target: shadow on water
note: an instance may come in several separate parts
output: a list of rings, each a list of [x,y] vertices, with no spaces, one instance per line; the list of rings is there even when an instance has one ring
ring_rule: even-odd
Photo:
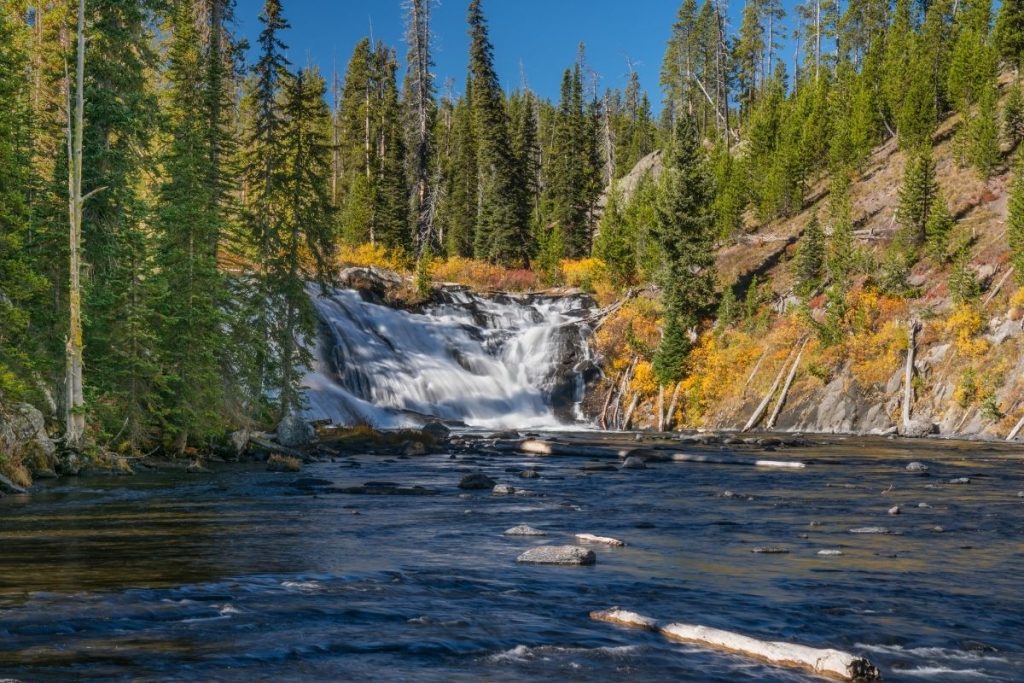
[[[981,444],[910,444],[850,440],[774,453],[771,458],[805,460],[807,469],[786,471],[692,463],[651,464],[644,470],[583,472],[590,459],[476,455],[393,459],[365,456],[307,467],[299,474],[277,474],[236,466],[205,477],[173,473],[49,483],[30,496],[0,499],[0,676],[32,681],[125,679],[157,680],[650,681],[807,681],[813,678],[590,621],[588,611],[618,605],[661,619],[690,622],[864,654],[884,669],[888,681],[1021,680],[1024,669],[1024,497],[1021,453]],[[517,565],[514,558],[532,544],[570,541],[577,531],[625,539],[626,548],[598,548],[594,567],[560,568]],[[434,488],[434,496],[330,495],[325,484],[354,487],[371,480]],[[532,492],[530,496],[496,496],[456,488],[462,474],[477,471]],[[547,538],[504,537],[502,530],[523,522],[547,531]],[[541,479],[520,479],[515,470],[539,465]],[[905,471],[911,459],[927,463],[927,476]],[[754,554],[763,546],[781,547],[786,554]],[[863,527],[883,527],[889,533],[850,533]]]

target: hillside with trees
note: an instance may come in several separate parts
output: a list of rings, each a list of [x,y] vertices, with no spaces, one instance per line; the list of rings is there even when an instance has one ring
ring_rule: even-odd
[[[484,2],[468,2],[469,64],[464,81],[437,83],[432,72],[431,1],[409,0],[404,47],[361,39],[338,75],[290,63],[288,9],[280,0],[266,0],[250,64],[236,32],[232,0],[63,0],[45,3],[7,0],[0,5],[0,274],[0,412],[25,401],[39,408],[65,448],[90,454],[201,453],[239,427],[271,427],[302,407],[301,380],[317,325],[311,297],[345,265],[376,265],[408,273],[423,296],[434,282],[455,281],[486,289],[583,288],[604,304],[620,303],[595,334],[606,379],[591,390],[592,416],[607,427],[623,426],[627,407],[636,427],[744,426],[766,393],[780,409],[792,393],[778,426],[805,429],[931,431],[916,415],[926,415],[945,432],[1006,436],[1021,416],[1024,388],[1018,386],[1024,285],[1024,174],[1018,172],[1017,148],[1024,134],[1024,103],[1018,71],[1024,56],[1024,3],[975,0],[805,2],[788,16],[779,0],[748,0],[733,31],[718,0],[682,1],[660,69],[663,107],[656,113],[635,72],[624,89],[600,89],[583,44],[563,73],[557,101],[498,80]],[[0,468],[19,477],[49,465],[32,454],[8,453]],[[791,32],[799,50],[789,63],[778,45]],[[830,423],[817,413],[824,397],[835,415]],[[910,347],[920,359],[903,372]]]

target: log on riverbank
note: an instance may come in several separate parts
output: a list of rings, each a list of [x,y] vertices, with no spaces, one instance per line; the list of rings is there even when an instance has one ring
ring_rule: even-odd
[[[590,617],[597,621],[656,632],[671,640],[756,659],[776,666],[805,670],[816,674],[854,683],[881,680],[881,674],[868,660],[839,650],[818,648],[778,641],[765,641],[740,634],[699,625],[672,623],[663,626],[655,620],[626,610],[614,608],[608,610],[591,612]]]

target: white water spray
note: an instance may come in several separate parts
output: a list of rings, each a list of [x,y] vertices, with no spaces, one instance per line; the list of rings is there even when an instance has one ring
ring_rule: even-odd
[[[591,313],[592,301],[582,296],[499,295],[487,297],[450,287],[440,291],[443,302],[414,313],[368,302],[354,289],[335,290],[325,297],[313,296],[322,325],[313,367],[304,380],[308,402],[306,417],[346,425],[365,423],[381,428],[418,426],[433,417],[485,428],[557,428],[578,419],[584,386],[583,373],[591,366],[586,338],[590,331],[581,320]]]

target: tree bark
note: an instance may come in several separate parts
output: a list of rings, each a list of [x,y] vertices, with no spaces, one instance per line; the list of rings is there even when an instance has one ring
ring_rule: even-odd
[[[766,425],[768,431],[773,429],[784,405],[790,388],[794,379],[805,347],[807,342],[805,341],[801,347],[796,359],[793,364],[784,385],[778,401]]]
[[[83,373],[84,369],[80,279],[82,235],[82,161],[84,106],[85,31],[84,24],[85,0],[79,0],[77,23],[77,48],[75,82],[76,94],[73,114],[69,109],[68,127],[69,169],[69,326],[66,350],[66,447],[78,450],[82,444],[86,426],[84,408]]]
[[[787,360],[781,367],[770,389],[763,399],[742,430],[744,432],[750,431],[753,427],[757,425],[775,393],[788,365],[788,360],[789,356],[787,356]]]
[[[908,349],[906,359],[904,383],[904,393],[902,407],[902,419],[905,430],[910,426],[911,418],[911,410],[914,399],[913,385],[912,383],[914,370],[914,366],[916,335],[919,325],[918,321],[911,321],[908,326]]]

